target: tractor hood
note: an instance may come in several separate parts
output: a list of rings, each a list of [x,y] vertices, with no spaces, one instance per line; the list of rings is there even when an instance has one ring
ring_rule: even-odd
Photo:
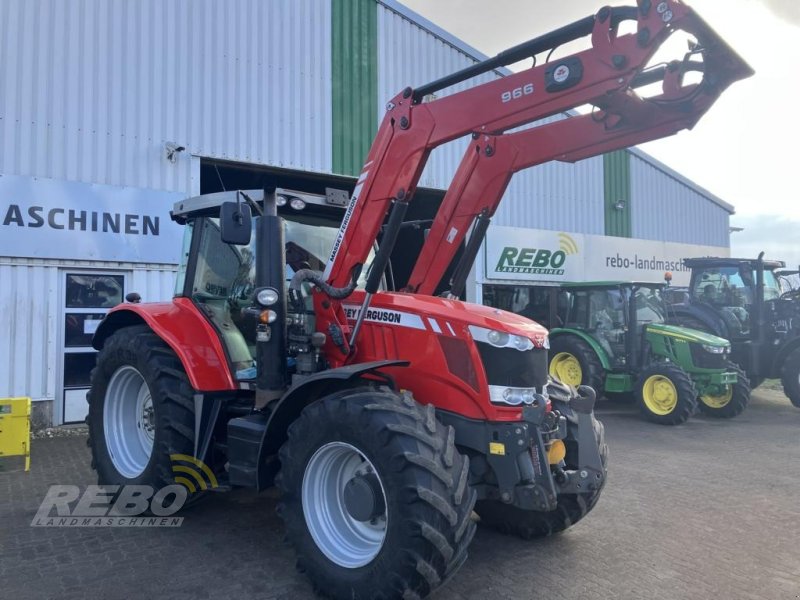
[[[702,331],[678,326],[663,324],[647,324],[647,331],[654,334],[677,338],[684,340],[691,343],[697,343],[712,346],[728,346],[729,342],[725,339]]]
[[[464,329],[470,325],[517,335],[529,338],[536,347],[543,347],[549,331],[541,325],[529,319],[513,313],[485,306],[437,297],[416,295],[396,292],[381,292],[373,296],[366,319],[368,321],[379,322],[426,329],[436,333],[452,328]],[[349,322],[355,320],[364,296],[363,292],[358,291],[342,302]]]

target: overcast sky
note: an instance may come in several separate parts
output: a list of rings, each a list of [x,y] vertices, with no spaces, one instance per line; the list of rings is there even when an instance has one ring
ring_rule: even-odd
[[[733,254],[751,256],[764,249],[769,257],[783,259],[794,265],[800,264],[800,206],[797,181],[800,170],[800,120],[797,116],[800,89],[800,0],[685,0],[756,70],[756,75],[729,88],[692,131],[681,132],[677,136],[645,144],[641,148],[736,207],[731,225],[745,228],[731,237]],[[482,52],[489,55],[593,13],[606,4],[634,4],[632,0],[419,0],[401,0],[405,5]]]

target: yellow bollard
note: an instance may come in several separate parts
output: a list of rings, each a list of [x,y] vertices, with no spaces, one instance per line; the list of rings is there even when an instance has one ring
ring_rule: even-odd
[[[24,397],[22,398],[0,398],[0,457],[9,456],[25,456],[25,472],[30,470],[30,430],[31,398]]]

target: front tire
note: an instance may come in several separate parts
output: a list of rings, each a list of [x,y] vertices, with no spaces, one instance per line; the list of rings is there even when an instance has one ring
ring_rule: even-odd
[[[194,455],[194,407],[191,387],[181,362],[168,345],[146,326],[134,326],[118,330],[109,337],[98,354],[97,363],[91,374],[91,387],[87,397],[89,408],[87,419],[93,468],[97,471],[99,485],[148,485],[157,490],[175,483],[171,455]]]
[[[576,388],[581,385],[586,385],[594,389],[598,397],[604,394],[605,376],[605,371],[597,354],[589,344],[575,335],[559,335],[551,339],[549,374],[563,383]]]
[[[800,408],[800,347],[791,352],[784,362],[781,371],[781,379],[784,392],[794,406]]]
[[[452,576],[465,560],[476,527],[470,517],[475,501],[475,491],[468,486],[469,461],[454,448],[454,429],[440,425],[432,406],[422,407],[408,394],[362,388],[334,394],[309,405],[289,428],[288,439],[280,451],[281,471],[276,481],[283,495],[278,511],[286,526],[288,539],[296,551],[298,569],[308,574],[317,593],[334,598],[365,598],[424,597]]]
[[[491,527],[505,534],[513,535],[530,540],[563,532],[586,516],[596,504],[603,487],[586,494],[563,494],[559,497],[556,509],[550,512],[526,510],[495,500],[482,500],[477,502],[475,510],[480,517],[482,525]],[[607,478],[608,447],[605,441],[604,425],[594,418],[594,429],[604,470],[603,486]],[[578,466],[567,464],[568,468],[575,468]]]
[[[697,393],[694,385],[688,374],[678,366],[672,363],[652,363],[640,373],[636,388],[636,398],[643,416],[652,422],[663,425],[677,425],[686,422],[695,411],[697,407]]]
[[[743,412],[749,403],[751,391],[750,385],[746,375],[742,369],[733,363],[728,363],[726,370],[734,370],[737,375],[737,383],[726,386],[725,394],[717,395],[700,395],[698,405],[701,412],[706,415],[716,418],[734,418]]]

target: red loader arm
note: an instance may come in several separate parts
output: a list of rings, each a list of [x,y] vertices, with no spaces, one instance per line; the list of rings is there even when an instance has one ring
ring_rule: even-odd
[[[430,294],[434,292],[469,229],[478,217],[486,224],[475,229],[469,245],[476,247],[480,244],[490,217],[494,214],[514,173],[553,160],[572,162],[675,134],[681,130],[692,128],[727,86],[737,79],[750,75],[751,71],[717,39],[711,38],[703,51],[704,62],[687,59],[650,70],[635,78],[630,87],[616,91],[594,102],[597,111],[590,114],[574,115],[562,120],[519,132],[502,135],[481,135],[468,148],[429,232],[407,286],[407,291]],[[659,82],[662,87],[662,94],[645,99],[635,93],[635,88]],[[700,70],[704,75],[701,83],[683,85],[684,74]],[[692,30],[700,40],[709,39],[711,31],[699,20],[702,26]],[[467,257],[469,269],[473,257]],[[455,278],[462,269],[456,269]]]

